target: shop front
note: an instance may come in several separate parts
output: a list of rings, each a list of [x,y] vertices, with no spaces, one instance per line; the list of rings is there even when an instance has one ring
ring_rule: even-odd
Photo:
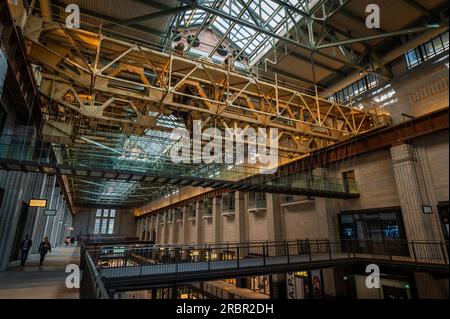
[[[321,270],[313,270],[311,271],[304,271],[288,273],[286,275],[287,295],[287,299],[324,299],[323,278]]]

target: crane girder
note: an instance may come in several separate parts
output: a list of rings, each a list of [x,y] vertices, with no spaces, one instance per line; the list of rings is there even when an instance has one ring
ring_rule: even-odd
[[[195,60],[175,53],[169,54],[160,52],[136,43],[128,43],[100,33],[94,33],[78,29],[68,29],[62,24],[56,22],[44,23],[40,17],[30,16],[24,31],[30,62],[39,66],[42,77],[40,92],[45,100],[87,119],[120,124],[131,134],[144,134],[146,128],[157,129],[157,118],[154,113],[169,115],[178,112],[188,113],[191,119],[212,119],[225,127],[246,126],[279,128],[279,142],[295,146],[289,148],[294,152],[303,153],[327,146],[390,123],[389,117],[376,109],[362,110],[348,107],[307,93],[236,71],[232,65],[218,65],[202,60]]]

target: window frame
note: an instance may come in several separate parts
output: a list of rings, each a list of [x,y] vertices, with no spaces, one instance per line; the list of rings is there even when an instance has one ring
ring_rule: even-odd
[[[404,55],[404,57],[407,69],[410,70],[425,62],[430,60],[448,51],[449,47],[449,43],[448,30],[431,39],[408,51]],[[413,61],[412,57],[413,52],[416,57]],[[436,43],[442,45],[437,49]]]
[[[96,210],[94,228],[94,234],[97,235],[112,235],[114,234],[115,222],[117,214],[117,210],[115,208],[109,209],[111,208],[104,208],[100,209],[100,208]]]

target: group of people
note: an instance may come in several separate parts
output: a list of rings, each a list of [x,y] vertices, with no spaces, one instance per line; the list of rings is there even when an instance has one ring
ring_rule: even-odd
[[[33,243],[29,235],[26,235],[24,240],[22,241],[20,245],[21,257],[21,265],[24,266],[28,257],[28,255],[31,249]],[[45,237],[43,241],[41,242],[39,246],[38,251],[40,255],[40,264],[38,265],[42,266],[46,255],[48,254],[46,253],[51,253],[51,245],[48,237]]]
[[[65,243],[67,248],[70,244],[70,246],[74,246],[75,242],[75,238],[74,237],[70,237],[68,235],[65,239]]]

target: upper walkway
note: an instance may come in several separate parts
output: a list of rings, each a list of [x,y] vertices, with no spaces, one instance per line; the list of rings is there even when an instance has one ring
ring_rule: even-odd
[[[79,289],[68,289],[64,283],[68,274],[65,273],[66,266],[70,264],[79,264],[79,248],[75,247],[58,247],[46,256],[43,266],[39,266],[39,255],[30,255],[25,266],[21,268],[20,261],[12,262],[9,266],[9,270],[4,272],[0,272],[0,299],[79,299]]]
[[[382,267],[393,267],[408,270],[420,270],[447,276],[449,271],[448,266],[448,243],[432,242],[391,241],[387,242],[357,241],[347,241],[331,242],[326,240],[245,243],[187,246],[119,245],[110,244],[94,250],[86,251],[91,259],[106,290],[125,291],[131,288],[135,289],[210,280],[291,272],[295,271],[326,268],[344,265],[366,265],[374,263]]]

